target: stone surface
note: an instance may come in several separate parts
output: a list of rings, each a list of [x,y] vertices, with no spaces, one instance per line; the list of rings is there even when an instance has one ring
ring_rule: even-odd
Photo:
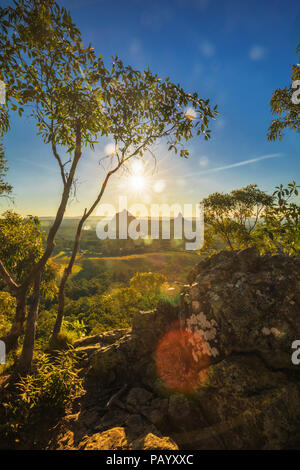
[[[100,433],[96,433],[89,437],[84,441],[80,444],[79,448],[85,450],[125,450],[129,448],[129,445],[125,431],[124,427],[116,427]]]
[[[178,450],[178,446],[177,445],[173,440],[168,437],[159,437],[151,433],[150,433],[144,437],[141,438],[133,443],[133,449],[136,450]]]
[[[115,342],[104,347],[99,346],[88,360],[89,376],[100,382],[99,398],[107,388],[121,390],[125,383],[129,386],[109,409],[99,412],[93,407],[87,413],[83,408],[80,413],[63,420],[51,448],[150,449],[223,449],[300,449],[300,367],[292,364],[292,342],[300,337],[300,260],[283,256],[260,256],[254,248],[238,252],[222,252],[202,261],[194,268],[189,277],[189,285],[184,286],[181,307],[174,307],[167,303],[161,303],[155,311],[141,312],[134,317],[132,331],[127,330]]]

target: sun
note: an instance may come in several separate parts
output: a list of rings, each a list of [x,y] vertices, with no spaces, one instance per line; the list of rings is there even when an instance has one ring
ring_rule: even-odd
[[[140,174],[135,174],[131,176],[129,182],[131,189],[136,192],[139,192],[145,189],[146,185],[146,180],[144,176]]]

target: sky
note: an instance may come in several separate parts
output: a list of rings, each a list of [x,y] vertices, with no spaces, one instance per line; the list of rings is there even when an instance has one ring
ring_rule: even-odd
[[[295,0],[150,0],[113,0],[63,0],[58,2],[71,11],[72,18],[80,29],[86,43],[91,42],[97,54],[102,54],[108,67],[112,56],[116,54],[126,63],[140,69],[149,68],[163,77],[169,76],[173,82],[179,83],[189,92],[196,91],[202,99],[209,98],[212,105],[218,104],[219,115],[211,125],[212,137],[208,142],[200,136],[189,142],[190,158],[186,160],[170,152],[161,144],[156,145],[157,166],[148,159],[143,170],[145,185],[142,191],[134,192],[134,185],[123,176],[118,175],[111,180],[103,202],[117,204],[118,195],[128,196],[128,202],[195,204],[212,192],[226,192],[254,183],[266,191],[272,191],[276,185],[300,179],[300,134],[286,131],[282,141],[267,142],[267,131],[272,119],[269,102],[274,90],[290,84],[291,65],[300,62],[295,50],[300,40],[300,2]],[[55,214],[62,189],[57,164],[51,153],[51,149],[42,142],[31,119],[12,116],[11,130],[5,137],[5,146],[9,169],[7,179],[14,188],[14,206],[1,202],[1,212],[10,207],[24,215],[51,216]],[[66,216],[78,216],[92,203],[104,173],[98,163],[110,138],[99,141],[94,152],[86,150],[80,163],[77,193],[68,206]]]

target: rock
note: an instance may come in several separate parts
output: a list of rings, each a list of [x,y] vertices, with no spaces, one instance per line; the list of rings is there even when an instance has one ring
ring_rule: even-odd
[[[177,422],[184,423],[185,423],[187,418],[190,413],[190,406],[187,397],[182,394],[172,394],[169,400],[168,413],[171,418]]]
[[[165,420],[167,416],[168,412],[168,404],[169,400],[168,399],[156,398],[151,401],[151,402],[149,407],[143,407],[141,411],[143,415],[147,417],[148,420],[152,423],[157,426],[162,425]]]
[[[90,336],[81,338],[73,343],[73,348],[74,346],[76,348],[81,347],[79,348],[91,345],[96,345],[94,344],[100,343],[99,335],[92,335],[94,336]]]
[[[185,286],[180,307],[174,307],[168,303],[160,303],[156,310],[135,315],[132,329],[110,345],[97,349],[89,360],[89,374],[107,387],[113,383],[116,388],[129,384],[129,392],[121,397],[115,408],[106,412],[95,426],[96,414],[78,416],[63,424],[59,432],[59,438],[53,443],[52,448],[84,448],[115,449],[166,449],[175,450],[179,447],[189,449],[300,449],[300,367],[292,364],[292,342],[300,337],[300,259],[284,256],[261,256],[252,248],[236,252],[222,252],[201,261],[193,270],[189,277],[189,285]],[[102,432],[87,437],[94,429]],[[93,429],[87,429],[89,418]]]
[[[135,378],[142,380],[152,358],[159,338],[172,323],[178,321],[178,308],[168,303],[161,302],[156,310],[147,312],[140,312],[134,316],[132,331],[122,337],[114,343],[95,352],[91,359],[90,374],[95,376],[103,381],[108,385],[114,382],[124,383],[131,381]]]
[[[170,437],[161,437],[151,432],[143,432],[143,424],[137,417],[137,415],[133,415],[130,419],[131,433],[125,427],[115,427],[100,433],[96,433],[86,437],[80,442],[76,448],[80,450],[159,450],[179,450],[177,445]],[[139,425],[141,431],[140,436],[136,439],[138,428],[137,430],[137,425]],[[135,427],[135,433],[132,433],[132,427]]]
[[[154,395],[143,388],[139,387],[135,388],[131,389],[127,397],[127,403],[132,406],[138,410],[144,405],[145,405],[150,402],[150,401],[153,396]]]
[[[286,257],[272,257],[268,256],[260,257],[255,249],[251,248],[236,253],[222,252],[199,264],[195,270],[193,276],[197,286],[197,295],[193,284],[185,294],[194,299],[192,303],[186,302],[186,326],[192,332],[196,343],[197,335],[204,340],[208,355],[212,361],[217,361],[236,351],[256,352],[272,367],[290,369],[294,367],[291,361],[291,344],[293,340],[300,337],[300,323],[299,319],[300,301],[300,260]],[[207,291],[207,281],[212,287]]]
[[[185,289],[184,301],[185,325],[189,335],[184,352],[189,355],[190,370],[206,356],[208,362],[202,371],[198,386],[194,388],[192,410],[186,422],[188,432],[181,434],[175,433],[174,437],[181,445],[199,449],[253,449],[257,448],[272,449],[283,449],[299,445],[300,397],[299,371],[291,362],[291,343],[300,336],[300,259],[283,256],[261,256],[252,248],[238,252],[222,252],[200,263],[192,272],[190,278],[191,285]]]
[[[150,433],[145,436],[146,437],[141,438],[133,443],[133,449],[136,450],[177,450],[179,449],[177,445],[173,440],[168,437],[159,437],[151,433]]]
[[[81,348],[86,346],[99,344],[104,345],[111,344],[122,337],[129,333],[132,330],[129,328],[126,328],[122,329],[116,329],[105,332],[97,335],[85,337],[81,338],[73,343],[74,348]]]
[[[94,429],[98,431],[103,431],[110,428],[117,426],[123,426],[128,418],[129,414],[126,410],[115,409],[109,411],[105,413],[99,422],[98,427],[97,425]]]
[[[80,412],[72,415],[68,415],[63,418],[54,429],[50,437],[48,445],[46,446],[46,450],[73,450],[77,448],[79,444],[87,433],[87,429],[84,422],[81,418]]]
[[[129,448],[129,444],[126,435],[124,427],[116,427],[100,433],[96,433],[89,437],[85,440],[79,445],[79,449],[84,450],[125,450]]]
[[[145,427],[144,422],[142,418],[139,414],[132,414],[134,415],[129,415],[126,421],[126,426],[128,433],[132,438],[136,438],[142,434],[144,430]]]

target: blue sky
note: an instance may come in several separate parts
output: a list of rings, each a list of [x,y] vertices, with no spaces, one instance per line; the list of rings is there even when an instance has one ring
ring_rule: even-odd
[[[164,182],[164,190],[157,194],[150,193],[149,201],[162,202],[196,202],[213,191],[227,191],[255,182],[263,189],[271,191],[275,185],[300,178],[300,135],[286,131],[283,141],[267,142],[266,133],[272,118],[269,103],[273,91],[290,83],[290,65],[300,62],[295,49],[300,40],[300,3],[295,0],[233,1],[227,0],[164,0],[140,1],[65,0],[59,2],[69,9],[86,42],[91,42],[97,53],[102,53],[108,66],[112,55],[118,54],[124,62],[141,69],[149,67],[163,77],[169,76],[173,82],[178,82],[188,91],[197,91],[202,98],[210,98],[212,105],[218,104],[219,116],[212,126],[212,139],[206,142],[199,136],[190,143],[191,157],[187,160],[183,160],[158,146],[158,167],[155,175],[148,178],[151,184],[158,180]],[[8,176],[9,182],[14,186],[15,210],[23,214],[54,215],[61,189],[58,169],[50,151],[37,136],[33,121],[13,117],[11,130],[5,139],[6,153],[10,169]],[[99,142],[95,155],[88,150],[81,164],[77,199],[69,205],[67,215],[80,215],[84,207],[92,201],[102,176],[96,162],[108,141]],[[117,177],[110,184],[104,202],[112,201],[120,190]],[[136,203],[137,196],[128,194]]]

